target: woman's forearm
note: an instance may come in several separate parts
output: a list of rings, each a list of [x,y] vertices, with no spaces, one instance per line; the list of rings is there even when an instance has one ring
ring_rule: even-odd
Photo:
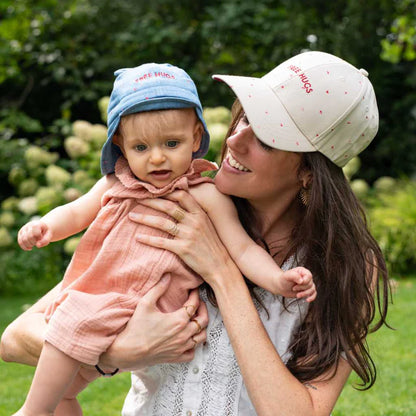
[[[214,281],[212,285],[231,342],[234,350],[251,400],[259,416],[277,414],[284,416],[309,415],[329,415],[336,400],[349,373],[349,369],[343,374],[339,374],[337,379],[328,383],[318,382],[314,386],[318,385],[319,390],[311,390],[301,383],[291,374],[282,361],[270,339],[260,319],[247,287],[238,270],[231,266],[227,272],[221,271],[222,276]]]
[[[0,350],[0,357],[5,361],[16,362],[29,365],[36,366],[43,346],[44,335],[47,325],[44,317],[44,313],[49,304],[59,292],[60,288],[60,283],[33,305],[29,309],[19,316],[6,328],[1,337]]]

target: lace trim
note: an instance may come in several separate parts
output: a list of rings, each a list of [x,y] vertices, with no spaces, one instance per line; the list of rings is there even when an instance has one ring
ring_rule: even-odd
[[[183,364],[164,364],[160,365],[160,371],[164,376],[164,380],[154,397],[154,404],[152,416],[161,416],[165,415],[178,416],[182,415],[183,408],[184,390],[186,377],[189,370],[189,363]]]
[[[222,320],[218,320],[209,332],[208,338],[208,342],[211,347],[207,361],[208,365],[205,368],[202,375],[202,397],[201,404],[197,412],[197,416],[226,415],[237,414],[238,399],[242,382],[242,378],[239,367],[224,326]]]

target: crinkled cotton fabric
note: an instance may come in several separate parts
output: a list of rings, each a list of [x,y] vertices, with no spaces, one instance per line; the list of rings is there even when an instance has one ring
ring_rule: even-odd
[[[131,171],[125,158],[120,157],[116,165],[116,176],[119,180],[103,196],[101,210],[82,238],[66,271],[61,292],[46,312],[46,318],[49,323],[45,339],[66,354],[81,362],[92,365],[97,364],[99,356],[110,346],[114,339],[130,318],[142,296],[158,282],[164,275],[170,274],[172,279],[168,289],[158,302],[162,311],[172,311],[181,307],[188,297],[188,291],[197,287],[202,283],[202,279],[190,269],[174,254],[168,251],[144,245],[135,239],[138,234],[154,235],[173,238],[165,232],[132,222],[127,215],[131,212],[167,216],[139,203],[141,199],[154,198],[166,195],[175,190],[187,190],[192,186],[205,182],[213,182],[210,178],[201,176],[201,172],[216,169],[216,166],[203,159],[195,159],[186,173],[163,188],[157,188],[150,184],[138,180]]]
[[[132,373],[132,384],[123,407],[122,416],[256,416],[256,412],[250,400],[234,353],[219,311],[208,302],[205,291],[201,289],[201,297],[207,304],[209,316],[209,324],[207,330],[207,343],[197,348],[192,362],[180,364],[163,364],[150,367]],[[288,349],[293,335],[303,320],[308,310],[308,303],[304,300],[286,300],[286,309],[280,296],[276,296],[260,288],[256,288],[257,293],[270,314],[270,319],[264,310],[257,305],[261,319],[272,341],[284,363],[288,361],[291,355]],[[294,258],[290,258],[282,267],[285,270],[294,267]]]

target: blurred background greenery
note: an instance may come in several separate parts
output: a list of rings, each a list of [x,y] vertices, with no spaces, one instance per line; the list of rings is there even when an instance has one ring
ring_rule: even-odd
[[[368,71],[377,94],[380,113],[380,128],[377,138],[362,154],[347,165],[345,172],[354,190],[365,206],[371,230],[382,247],[391,273],[407,302],[399,307],[403,314],[392,324],[400,329],[413,302],[416,259],[416,0],[184,0],[179,1],[167,0],[0,0],[0,268],[1,330],[21,309],[21,301],[31,302],[59,281],[77,243],[78,236],[29,252],[21,251],[16,242],[17,231],[28,220],[81,195],[99,178],[99,152],[106,135],[105,112],[116,69],[148,62],[168,62],[184,68],[196,81],[212,138],[208,159],[216,160],[230,117],[228,109],[234,99],[229,89],[211,79],[213,73],[261,76],[292,55],[307,50],[320,50],[335,54]],[[353,411],[345,403],[353,405],[356,397],[345,391],[337,414],[414,414],[414,387],[384,411],[370,411],[359,403]],[[406,348],[397,346],[391,349],[397,355],[386,360],[392,363],[390,376],[385,377],[383,391],[374,396],[374,408],[378,407],[390,385],[404,386],[403,380],[414,380],[414,375],[397,373],[396,363],[407,356],[404,367],[410,368],[415,356],[414,346]],[[401,335],[396,341],[408,346],[415,333],[409,319]],[[383,335],[380,351],[389,351],[393,341]],[[127,386],[123,388],[121,397],[114,408],[118,410]],[[14,366],[4,385],[14,378]],[[12,306],[6,303],[7,295],[13,295]],[[31,376],[23,366],[24,376],[29,380]],[[104,414],[118,414],[114,409]],[[12,397],[16,400],[18,387]]]

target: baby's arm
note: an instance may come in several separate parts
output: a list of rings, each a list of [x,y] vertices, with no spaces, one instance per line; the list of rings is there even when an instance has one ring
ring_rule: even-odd
[[[95,218],[101,206],[101,199],[104,193],[113,185],[116,180],[115,175],[107,175],[99,180],[91,189],[90,191],[76,200],[64,205],[55,208],[48,213],[39,220],[31,221],[23,226],[19,231],[18,236],[18,242],[22,249],[26,250],[30,250],[35,246],[39,248],[45,246],[54,241],[58,241],[75,234],[86,228]]]
[[[257,285],[264,288],[273,293],[289,297],[307,297],[309,301],[315,298],[314,286],[310,272],[306,268],[299,267],[284,272],[274,261],[270,255],[250,238],[240,223],[235,205],[229,197],[219,192],[213,184],[202,184],[196,187],[191,188],[190,192],[207,213],[213,223],[220,238],[243,274]]]

